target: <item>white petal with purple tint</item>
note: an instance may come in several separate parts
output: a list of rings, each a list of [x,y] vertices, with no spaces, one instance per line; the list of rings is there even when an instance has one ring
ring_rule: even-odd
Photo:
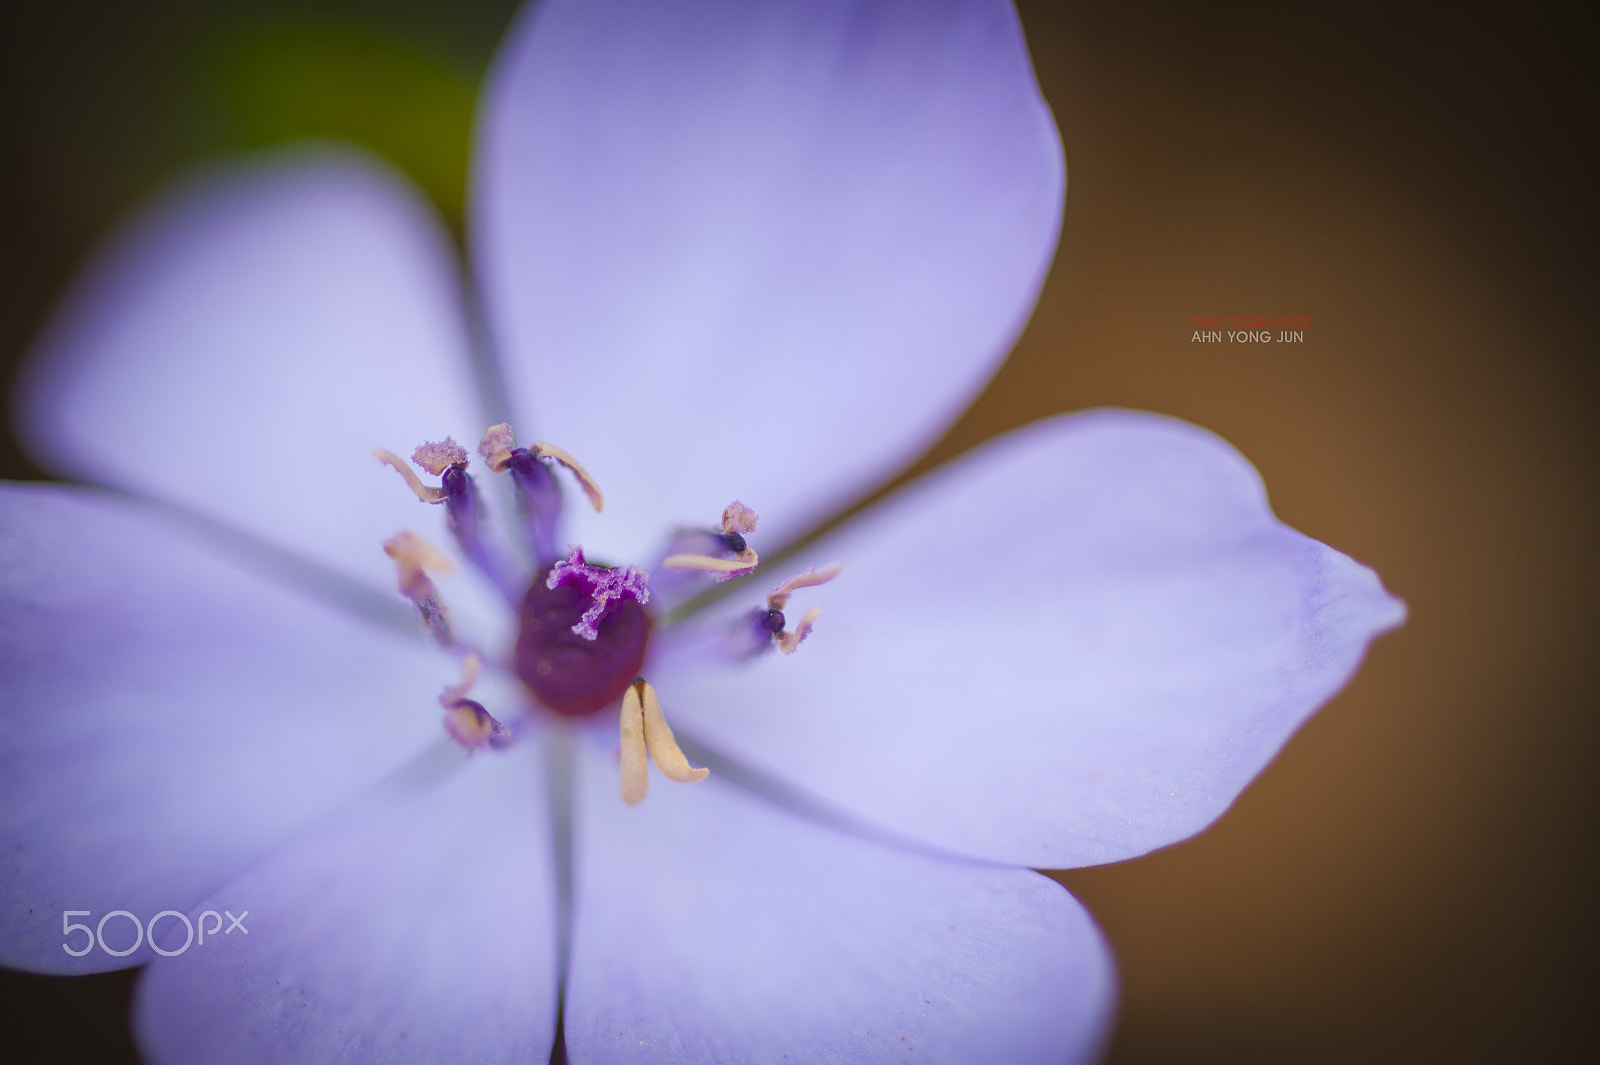
[[[683,2],[549,0],[526,9],[497,60],[480,125],[472,220],[476,265],[522,435],[554,441],[580,458],[608,493],[605,519],[582,514],[574,538],[619,560],[644,558],[674,520],[710,525],[735,496],[763,515],[757,542],[776,546],[896,469],[933,441],[996,369],[1030,311],[1056,243],[1064,183],[1060,142],[1032,75],[1015,12],[1002,0]]]
[[[1101,411],[1049,420],[994,441],[897,494],[806,553],[811,562],[842,561],[845,573],[795,605],[826,604],[815,634],[792,656],[769,655],[745,669],[653,677],[681,731],[869,820],[955,851],[1035,867],[1070,867],[1131,857],[1198,832],[1218,817],[1304,720],[1352,675],[1372,636],[1399,623],[1405,612],[1368,569],[1275,521],[1256,471],[1226,443],[1186,423],[1133,412]]]
[[[614,759],[580,744],[575,835],[575,906],[573,956],[565,1009],[565,1040],[573,1065],[627,1063],[880,1061],[1058,1063],[1088,1060],[1100,1044],[1116,993],[1109,951],[1085,911],[1059,886],[1032,872],[933,858],[884,847],[789,815],[714,776],[699,784],[679,785],[655,778],[647,801],[631,809],[618,801]]]
[[[89,972],[141,963],[151,957],[148,946],[122,959],[96,949],[78,959],[63,950],[63,910],[130,911],[145,921],[164,909],[183,910],[315,817],[362,792],[440,737],[438,692],[455,678],[453,664],[423,644],[322,606],[238,567],[203,538],[152,507],[84,488],[6,485],[0,499],[0,790],[0,962],[42,972]],[[112,949],[134,941],[125,918],[116,918],[106,931],[124,935]]]
[[[486,425],[474,394],[457,275],[444,233],[421,200],[395,173],[363,154],[325,148],[217,170],[177,189],[116,240],[56,314],[24,382],[18,416],[26,439],[46,465],[65,474],[174,502],[387,589],[394,579],[380,542],[404,527],[442,533],[441,509],[422,504],[370,454],[379,445],[407,455],[415,445],[451,434],[471,446]]]
[[[458,751],[446,780],[399,782],[219,890],[193,912],[249,909],[248,934],[224,934],[151,966],[138,991],[134,1025],[147,1056],[155,1065],[389,1063],[471,1062],[475,1065],[547,1061],[553,1044],[557,997],[556,916],[549,814],[537,743],[525,743],[507,752],[481,753],[461,767]]]

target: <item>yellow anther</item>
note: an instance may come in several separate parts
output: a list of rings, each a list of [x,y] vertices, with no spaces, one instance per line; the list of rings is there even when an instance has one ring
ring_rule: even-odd
[[[383,448],[375,448],[373,454],[380,462],[395,469],[421,501],[436,504],[444,502],[447,496],[442,488],[425,485],[420,479],[399,456]]]
[[[527,448],[534,456],[552,458],[571,471],[586,494],[594,510],[598,513],[602,511],[604,502],[603,495],[597,483],[574,457],[564,450],[545,442],[535,442]]]
[[[655,689],[641,678],[635,681],[624,693],[621,709],[620,744],[621,795],[626,804],[636,805],[644,800],[648,789],[647,756],[669,780],[682,783],[697,782],[709,775],[709,769],[692,767],[679,747],[666,721]]]

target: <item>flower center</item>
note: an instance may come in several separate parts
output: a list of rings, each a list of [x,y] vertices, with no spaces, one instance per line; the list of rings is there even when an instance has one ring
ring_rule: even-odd
[[[638,599],[620,595],[607,600],[603,593],[609,577],[628,572],[590,564],[566,569],[559,563],[540,572],[529,588],[519,608],[518,631],[513,657],[516,674],[544,706],[563,715],[579,716],[615,705],[641,670],[654,621]],[[551,574],[570,576],[552,586]],[[596,618],[595,605],[604,604]]]
[[[445,507],[448,528],[465,557],[501,591],[518,616],[517,636],[509,665],[539,706],[563,716],[582,716],[611,707],[620,707],[619,761],[622,799],[633,806],[647,795],[649,761],[669,780],[687,784],[703,779],[710,770],[691,766],[674,739],[655,689],[640,675],[656,620],[645,607],[651,600],[650,573],[640,566],[614,567],[587,562],[581,545],[570,545],[566,558],[557,557],[562,493],[552,474],[552,463],[572,472],[597,514],[605,504],[599,487],[572,455],[543,441],[519,448],[510,426],[502,423],[487,430],[478,451],[492,472],[510,474],[517,493],[524,540],[536,576],[523,592],[523,569],[491,535],[465,448],[449,439],[416,447],[411,461],[441,480],[439,486],[426,485],[398,455],[378,447],[374,456],[397,471],[420,501]],[[398,591],[412,601],[436,644],[462,659],[462,680],[439,695],[448,734],[468,752],[511,745],[521,727],[513,717],[506,725],[468,695],[485,663],[478,650],[458,639],[447,607],[428,573],[447,573],[451,561],[414,533],[401,532],[383,544],[396,566]],[[687,527],[677,529],[660,564],[669,601],[696,577],[722,582],[753,573],[761,560],[745,537],[757,529],[757,513],[736,500],[723,510],[719,529]],[[775,648],[791,655],[811,632],[822,608],[809,608],[791,633],[783,611],[794,591],[827,583],[839,573],[838,564],[790,577],[767,595],[766,603],[706,642],[706,651],[731,661],[750,658]]]

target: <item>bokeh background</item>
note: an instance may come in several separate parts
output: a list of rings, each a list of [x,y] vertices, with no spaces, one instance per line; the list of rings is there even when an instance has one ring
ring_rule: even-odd
[[[1071,174],[1062,247],[1034,320],[1000,376],[919,470],[1006,428],[1061,411],[1109,403],[1176,414],[1222,433],[1258,465],[1284,520],[1374,566],[1412,609],[1406,628],[1377,642],[1363,671],[1301,733],[1219,824],[1197,839],[1130,863],[1054,874],[1095,911],[1121,959],[1123,1002],[1111,1062],[1600,1061],[1597,905],[1596,367],[1593,16],[1550,6],[1373,3],[1024,3],[1021,10],[1041,83],[1061,126]],[[0,348],[5,384],[63,287],[116,220],[185,167],[221,155],[311,134],[358,139],[400,163],[458,225],[474,96],[513,0],[303,0],[295,3],[9,4],[0,57]],[[126,1033],[128,973],[67,981],[0,972],[0,1055],[7,1060],[135,1061]],[[1194,314],[1308,315],[1304,345],[1192,344]],[[0,442],[0,475],[42,477],[7,432]]]

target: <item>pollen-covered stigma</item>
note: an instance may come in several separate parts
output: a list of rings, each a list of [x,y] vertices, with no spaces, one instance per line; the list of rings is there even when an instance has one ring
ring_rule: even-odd
[[[429,485],[395,453],[375,448],[375,458],[396,470],[419,501],[445,507],[447,526],[465,558],[498,588],[517,617],[515,644],[503,654],[464,644],[452,626],[448,607],[430,577],[450,571],[450,557],[414,533],[403,530],[383,545],[396,567],[399,592],[412,602],[434,642],[461,660],[462,679],[440,695],[446,733],[468,752],[505,747],[515,741],[530,707],[513,707],[503,722],[469,695],[484,668],[500,668],[518,678],[532,705],[562,717],[583,717],[614,707],[620,715],[620,788],[623,801],[634,806],[646,798],[650,760],[667,779],[686,784],[706,778],[710,770],[691,766],[675,740],[654,687],[640,674],[658,618],[651,610],[650,572],[640,565],[613,566],[588,560],[581,544],[560,545],[563,493],[555,468],[565,468],[598,514],[605,500],[597,482],[573,455],[544,441],[520,447],[509,424],[499,424],[484,433],[478,454],[492,473],[510,473],[518,516],[515,548],[490,523],[464,447],[451,439],[417,446],[410,461],[440,482]],[[757,529],[757,513],[736,499],[724,510],[716,528],[676,529],[659,566],[678,575],[674,580],[724,582],[753,573],[761,561],[747,537]],[[793,592],[830,581],[841,568],[836,564],[788,578],[765,597],[765,605],[741,616],[730,631],[730,657],[747,658],[776,648],[790,655],[811,632],[822,609],[813,605],[790,631],[783,610]]]

